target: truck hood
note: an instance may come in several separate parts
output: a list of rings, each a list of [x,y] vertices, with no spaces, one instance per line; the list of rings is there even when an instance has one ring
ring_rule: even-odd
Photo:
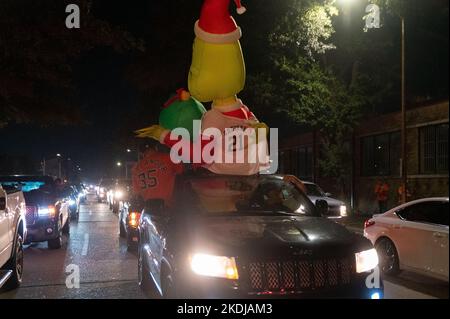
[[[195,230],[196,246],[209,247],[214,250],[219,249],[225,253],[233,253],[237,252],[246,253],[250,251],[264,253],[264,251],[279,252],[284,249],[307,248],[312,251],[324,249],[337,249],[342,248],[347,249],[351,246],[360,246],[371,247],[370,243],[361,236],[349,231],[344,227],[325,218],[313,217],[281,216],[254,216],[250,217],[214,217],[204,218]]]

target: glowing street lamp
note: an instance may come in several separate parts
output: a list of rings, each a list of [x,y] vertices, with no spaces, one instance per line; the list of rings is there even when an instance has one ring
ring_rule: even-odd
[[[401,158],[400,167],[402,182],[402,187],[404,191],[402,193],[402,202],[406,204],[407,198],[408,170],[407,163],[408,159],[407,148],[406,103],[406,80],[405,71],[406,73],[405,56],[405,44],[406,40],[405,33],[405,17],[398,13],[397,14],[401,22]],[[365,17],[366,22],[365,31],[369,29],[376,29],[380,28],[380,8],[375,4],[369,4],[366,8],[367,15]],[[340,0],[344,5],[349,5],[356,0]]]

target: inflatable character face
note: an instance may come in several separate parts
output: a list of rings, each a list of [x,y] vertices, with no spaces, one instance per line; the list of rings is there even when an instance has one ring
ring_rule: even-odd
[[[189,89],[192,95],[202,102],[206,102],[233,97],[244,89],[246,73],[244,60],[241,46],[239,41],[222,44],[215,44],[209,43],[197,37],[194,42],[193,51],[193,58],[189,76]]]

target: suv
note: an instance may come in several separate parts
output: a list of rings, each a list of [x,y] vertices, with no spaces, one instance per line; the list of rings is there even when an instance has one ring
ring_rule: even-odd
[[[379,298],[383,296],[383,285],[380,278],[377,288],[366,287],[366,279],[373,274],[378,264],[377,253],[369,240],[322,216],[327,205],[316,206],[297,186],[287,181],[284,176],[272,175],[246,177],[207,175],[203,176],[180,176],[176,183],[173,202],[170,206],[159,200],[147,202],[139,223],[138,270],[140,286],[145,289],[153,287],[157,293],[168,298],[261,298],[276,297],[312,298]]]
[[[71,191],[67,188],[60,188],[54,181],[52,177],[46,176],[0,176],[0,184],[20,189],[23,192],[26,203],[26,222],[27,234],[26,243],[47,241],[49,249],[59,249],[62,245],[62,235],[70,233],[70,213],[69,211]]]

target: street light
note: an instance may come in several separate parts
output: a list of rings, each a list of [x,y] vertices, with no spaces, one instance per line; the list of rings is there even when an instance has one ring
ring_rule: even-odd
[[[121,168],[122,164],[121,162],[117,162],[116,164],[119,168],[120,166]]]
[[[406,82],[405,71],[406,67],[405,62],[405,44],[406,40],[405,37],[405,17],[397,13],[397,15],[401,21],[401,153],[401,157],[400,168],[402,181],[401,186],[403,190],[402,193],[402,203],[406,203],[407,199],[408,170],[407,143],[407,128],[406,123],[407,119],[406,114]],[[371,16],[367,16],[368,20],[370,18],[374,19],[379,22],[379,9],[377,5],[372,4],[367,7],[366,12],[371,13],[377,15],[377,17]],[[369,23],[369,25],[366,24],[366,28],[379,28],[379,23],[373,23]],[[349,5],[356,0],[339,0],[342,2],[347,5]]]

